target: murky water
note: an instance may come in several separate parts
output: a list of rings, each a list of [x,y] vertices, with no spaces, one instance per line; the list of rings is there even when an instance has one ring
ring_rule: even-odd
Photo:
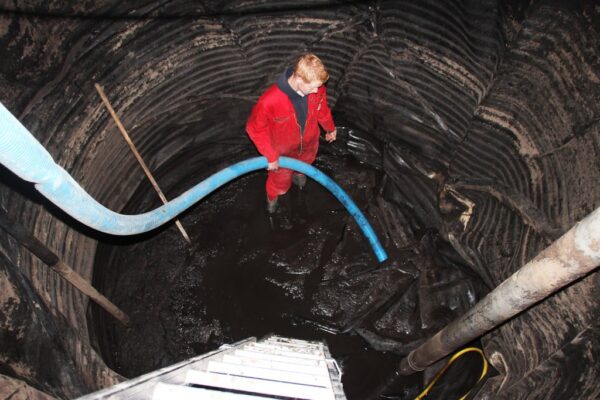
[[[349,399],[365,399],[393,373],[401,357],[392,353],[373,350],[353,328],[369,327],[376,319],[380,330],[398,322],[381,316],[406,293],[410,293],[418,274],[413,262],[404,256],[403,266],[393,262],[379,265],[366,239],[340,203],[324,188],[310,179],[303,191],[295,187],[280,199],[279,210],[273,215],[266,214],[264,185],[266,173],[261,171],[238,179],[209,196],[184,215],[181,221],[192,239],[192,246],[187,245],[173,225],[158,232],[137,238],[137,242],[119,246],[102,246],[98,252],[98,263],[102,263],[103,292],[132,317],[132,328],[126,329],[95,310],[99,341],[107,363],[124,376],[133,377],[212,350],[224,343],[230,343],[253,336],[259,338],[272,333],[295,338],[326,341],[332,354],[342,367],[344,388]],[[340,184],[364,210],[379,180],[377,173],[348,158],[339,157],[333,160],[320,160],[317,165]],[[404,379],[393,388],[397,399],[416,396],[422,377],[418,374]],[[419,316],[407,316],[414,321]]]

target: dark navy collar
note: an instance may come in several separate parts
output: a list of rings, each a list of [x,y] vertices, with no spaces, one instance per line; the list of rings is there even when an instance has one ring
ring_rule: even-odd
[[[276,83],[279,89],[283,91],[292,101],[299,100],[305,96],[300,96],[297,92],[293,90],[291,86],[289,85],[288,80],[292,75],[293,72],[291,67],[288,68],[281,74]]]

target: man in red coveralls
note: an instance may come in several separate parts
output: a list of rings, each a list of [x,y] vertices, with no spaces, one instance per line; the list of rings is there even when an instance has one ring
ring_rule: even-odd
[[[321,60],[316,55],[308,53],[299,57],[293,67],[287,69],[272,86],[266,90],[255,105],[247,122],[246,129],[258,150],[268,161],[268,173],[266,185],[267,199],[267,211],[272,214],[276,210],[278,196],[285,194],[291,186],[292,182],[301,188],[306,184],[306,177],[289,169],[279,168],[279,156],[285,156],[294,158],[310,164],[315,160],[319,144],[320,124],[326,132],[325,139],[329,142],[336,140],[336,130],[327,101],[324,84],[329,76]]]

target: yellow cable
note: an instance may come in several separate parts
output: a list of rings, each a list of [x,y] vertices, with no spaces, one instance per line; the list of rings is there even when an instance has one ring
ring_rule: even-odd
[[[445,372],[453,362],[464,354],[470,352],[476,352],[480,354],[483,360],[483,365],[482,372],[477,382],[477,383],[487,374],[488,368],[488,363],[482,350],[478,348],[474,347],[470,347],[461,350],[453,355],[442,369],[437,373],[433,379],[429,384],[423,391],[423,392],[416,397],[415,400],[419,400],[423,399],[427,395],[434,385]],[[464,400],[470,392],[468,392],[458,400]]]

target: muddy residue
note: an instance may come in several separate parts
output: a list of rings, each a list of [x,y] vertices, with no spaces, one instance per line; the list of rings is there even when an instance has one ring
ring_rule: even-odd
[[[416,299],[419,271],[432,262],[430,256],[424,257],[420,243],[405,249],[388,248],[391,259],[380,265],[368,242],[342,205],[324,188],[310,179],[304,190],[294,187],[280,199],[279,210],[273,215],[266,214],[264,185],[266,174],[262,171],[238,179],[205,199],[180,219],[192,239],[192,246],[186,245],[174,225],[126,246],[101,248],[99,256],[109,254],[110,262],[96,267],[107,269],[104,292],[132,318],[132,328],[128,330],[105,317],[106,325],[100,332],[105,358],[120,374],[133,377],[251,336],[260,338],[271,333],[297,338],[325,340],[344,371],[344,385],[348,398],[366,398],[394,372],[404,350],[376,351],[377,336],[382,335],[398,344],[411,343],[439,325],[428,322],[426,327]],[[380,174],[349,158],[339,157],[333,160],[322,156],[317,165],[347,190],[372,223],[376,232],[384,238],[374,200],[380,182]],[[426,302],[427,321],[436,319],[433,314],[451,316],[468,305],[473,287],[462,283],[460,288],[464,293],[455,297],[457,301],[442,301],[436,305]],[[403,390],[414,394],[420,384],[418,375],[402,382]],[[420,291],[428,297],[433,289],[426,280]],[[460,276],[451,268],[444,274],[460,280]]]

